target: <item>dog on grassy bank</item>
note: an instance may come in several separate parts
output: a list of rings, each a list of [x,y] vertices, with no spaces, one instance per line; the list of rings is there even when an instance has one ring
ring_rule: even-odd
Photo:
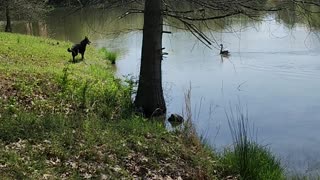
[[[71,49],[69,48],[68,47],[67,51],[72,53],[73,61],[74,62],[75,62],[75,58],[78,54],[79,53],[80,53],[82,57],[82,61],[84,58],[84,54],[86,50],[86,46],[91,43],[89,39],[87,38],[89,37],[86,37],[78,44],[73,45]]]

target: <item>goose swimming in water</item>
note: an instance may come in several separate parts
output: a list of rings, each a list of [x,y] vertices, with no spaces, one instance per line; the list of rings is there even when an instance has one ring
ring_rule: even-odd
[[[228,56],[230,54],[228,50],[223,50],[223,44],[220,44],[221,49],[220,50],[220,55]]]

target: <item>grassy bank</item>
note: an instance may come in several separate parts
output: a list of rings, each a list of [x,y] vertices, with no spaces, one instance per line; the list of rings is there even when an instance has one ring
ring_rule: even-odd
[[[146,120],[134,113],[131,101],[132,87],[113,76],[111,62],[103,60],[100,53],[90,46],[86,51],[85,60],[71,63],[71,55],[65,50],[72,45],[66,42],[14,34],[0,33],[0,107],[0,174],[3,179],[73,179],[86,178],[111,179],[127,178],[131,179],[137,177],[159,179],[163,178],[186,179],[215,179],[240,178],[240,171],[229,160],[233,161],[232,151],[228,151],[228,156],[215,154],[211,149],[206,147],[193,135],[186,136],[185,132],[168,132],[161,122]]]

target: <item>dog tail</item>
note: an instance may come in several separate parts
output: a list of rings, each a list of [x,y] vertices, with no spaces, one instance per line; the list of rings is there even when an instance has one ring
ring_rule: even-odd
[[[74,52],[69,48],[66,50],[69,52]]]

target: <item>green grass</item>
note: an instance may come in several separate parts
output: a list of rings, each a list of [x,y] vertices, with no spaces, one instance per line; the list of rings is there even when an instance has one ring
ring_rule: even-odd
[[[146,120],[134,113],[131,98],[133,85],[129,82],[124,82],[114,77],[111,64],[105,62],[99,52],[91,46],[88,47],[84,61],[71,62],[71,56],[66,49],[73,44],[54,40],[15,34],[0,33],[0,94],[0,169],[1,179],[81,179],[85,178],[106,179],[118,179],[122,178],[133,179],[137,177],[146,178],[163,178],[167,177],[189,179],[220,179],[217,170],[216,157],[210,149],[203,147],[197,143],[189,143],[180,132],[168,132],[162,122]]]
[[[105,48],[101,48],[100,51],[100,52],[104,58],[104,59],[109,60],[112,64],[116,64],[115,63],[118,57],[117,53],[109,51]]]
[[[39,117],[34,114],[18,113],[17,117],[4,115],[0,124],[0,149],[1,163],[0,171],[2,178],[15,179],[24,178],[36,179],[43,178],[45,174],[54,179],[59,179],[64,177],[71,178],[83,178],[89,176],[93,178],[99,178],[105,176],[111,179],[141,177],[150,177],[154,176],[161,177],[169,176],[173,177],[192,178],[196,179],[202,177],[210,179],[215,179],[214,168],[216,167],[213,154],[210,150],[190,145],[185,144],[179,133],[170,133],[163,127],[162,123],[143,120],[139,117],[133,117],[128,120],[123,120],[108,122],[104,119],[98,119],[94,117],[88,117],[70,116],[66,118],[62,116],[50,115]]]
[[[259,180],[263,179],[274,180],[278,180],[285,179],[284,175],[284,171],[280,164],[280,161],[277,159],[275,157],[267,147],[259,144],[253,139],[255,135],[254,130],[249,127],[248,115],[243,113],[242,107],[237,106],[237,114],[236,116],[232,110],[230,115],[228,117],[229,125],[232,137],[233,137],[233,148],[225,151],[221,159],[221,163],[229,167],[232,172],[228,172],[233,174],[241,179],[246,180],[248,179],[253,180]]]
[[[0,90],[4,97],[0,100],[0,105],[4,106],[4,109],[10,109],[13,111],[20,109],[38,111],[40,114],[45,112],[62,113],[70,113],[81,110],[81,109],[89,113],[100,114],[104,114],[108,119],[112,116],[117,116],[122,113],[123,106],[128,106],[130,103],[128,97],[131,90],[127,87],[123,86],[121,81],[113,77],[112,67],[109,64],[104,62],[98,52],[90,46],[86,52],[86,56],[84,61],[76,63],[71,63],[71,56],[66,49],[72,45],[66,42],[60,42],[50,39],[46,39],[13,34],[15,35],[0,33],[0,40],[2,46],[0,49],[0,71],[1,83],[5,87]],[[100,107],[96,106],[98,103]]]
[[[98,51],[91,46],[87,48],[85,60],[81,61],[78,56],[77,63],[72,63],[71,55],[66,50],[72,43],[36,37],[14,34],[0,33],[0,101],[0,173],[2,179],[81,179],[85,178],[104,179],[164,178],[203,179],[226,179],[230,177],[237,177],[241,179],[283,179],[283,172],[278,162],[268,149],[250,140],[245,123],[241,118],[239,124],[231,128],[235,142],[234,148],[225,152],[222,156],[216,154],[197,137],[195,129],[191,122],[191,113],[190,92],[186,94],[187,106],[187,123],[183,129],[179,131],[168,132],[162,122],[158,120],[146,120],[135,113],[131,98],[135,88],[132,80],[122,81],[114,77],[112,63],[106,63],[104,59],[116,59],[116,55],[104,50]]]

